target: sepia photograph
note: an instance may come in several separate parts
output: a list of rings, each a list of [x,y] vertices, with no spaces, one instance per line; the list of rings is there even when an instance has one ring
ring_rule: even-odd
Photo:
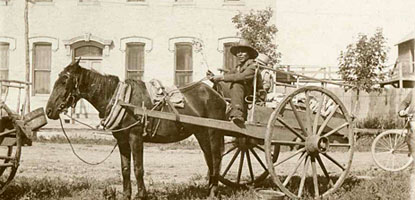
[[[415,200],[415,0],[306,0],[300,1],[278,0],[0,0],[0,200],[286,200],[290,199],[399,200]]]

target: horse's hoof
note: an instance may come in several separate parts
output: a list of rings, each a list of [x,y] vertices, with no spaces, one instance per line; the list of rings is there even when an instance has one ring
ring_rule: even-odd
[[[137,196],[133,199],[136,200],[146,200],[148,198],[146,197],[141,197]]]
[[[137,193],[134,198],[134,200],[146,200],[147,199],[147,195],[145,194],[139,194]]]
[[[122,198],[122,200],[131,200],[131,195],[123,195]]]

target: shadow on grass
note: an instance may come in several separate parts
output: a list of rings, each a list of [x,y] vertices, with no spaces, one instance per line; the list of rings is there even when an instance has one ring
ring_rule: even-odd
[[[85,200],[100,199],[113,200],[122,198],[122,191],[116,191],[113,184],[119,184],[121,183],[113,180],[100,181],[83,178],[62,179],[60,178],[32,178],[18,177],[6,190],[3,194],[0,195],[0,199],[15,200],[29,199],[33,200],[48,199],[57,199],[74,200],[81,199]],[[333,193],[326,197],[328,199],[369,199],[408,199],[409,189],[409,170],[395,173],[371,170],[366,171],[352,172],[344,181],[342,185]],[[201,176],[197,176],[184,183],[175,183],[155,182],[147,184],[148,196],[150,200],[182,200],[207,199],[208,195],[208,188],[207,181]],[[219,186],[219,191],[220,199],[225,200],[245,200],[260,199],[256,191],[259,189],[271,189],[278,190],[277,186],[273,183],[271,179],[267,178],[259,188],[233,188],[222,185]],[[304,190],[304,199],[313,199],[314,193],[313,182],[312,178],[307,178]],[[293,177],[291,182],[287,187],[292,193],[297,194],[301,178],[299,177]],[[318,176],[320,194],[327,191],[327,178]],[[334,181],[340,177],[332,177]],[[286,177],[281,177],[282,181]]]

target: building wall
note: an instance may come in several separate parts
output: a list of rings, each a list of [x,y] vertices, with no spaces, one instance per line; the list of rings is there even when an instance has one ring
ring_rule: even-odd
[[[194,38],[204,44],[203,50],[199,52],[193,50],[193,81],[197,81],[204,77],[207,70],[207,63],[210,70],[215,71],[223,66],[222,44],[220,38],[237,36],[237,31],[230,19],[240,11],[245,12],[251,9],[262,9],[269,6],[275,10],[275,2],[271,0],[242,0],[238,4],[227,3],[223,0],[195,0],[190,4],[182,4],[174,3],[174,0],[148,0],[144,3],[128,3],[124,0],[97,1],[96,3],[81,3],[77,0],[53,0],[53,3],[31,3],[29,7],[29,36],[32,48],[34,41],[46,41],[52,43],[52,56],[51,89],[60,71],[71,62],[72,57],[67,43],[79,39],[87,40],[110,41],[108,48],[104,53],[101,71],[107,74],[112,74],[124,79],[125,73],[125,53],[122,48],[123,43],[130,38],[144,39],[148,48],[145,54],[145,65],[144,80],[155,78],[162,80],[165,85],[172,85],[174,81],[174,42]],[[10,1],[7,6],[0,2],[0,38],[11,38],[15,43],[15,49],[11,50],[9,56],[10,64],[9,79],[25,80],[24,33],[24,1]],[[48,95],[36,95],[31,98],[32,108],[46,105]]]
[[[403,64],[402,65],[402,69],[403,75],[413,75],[414,71],[414,67],[413,69],[414,63],[414,40],[411,40],[398,44],[398,57],[399,63]]]

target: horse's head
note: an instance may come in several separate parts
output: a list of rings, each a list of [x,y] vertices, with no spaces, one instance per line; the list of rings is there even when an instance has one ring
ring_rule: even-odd
[[[47,116],[51,119],[58,119],[61,112],[66,110],[69,107],[74,107],[77,101],[81,98],[79,88],[81,73],[81,68],[79,65],[80,58],[79,60],[74,61],[70,64],[60,73],[58,78],[55,83],[51,94],[47,103],[46,110]]]

